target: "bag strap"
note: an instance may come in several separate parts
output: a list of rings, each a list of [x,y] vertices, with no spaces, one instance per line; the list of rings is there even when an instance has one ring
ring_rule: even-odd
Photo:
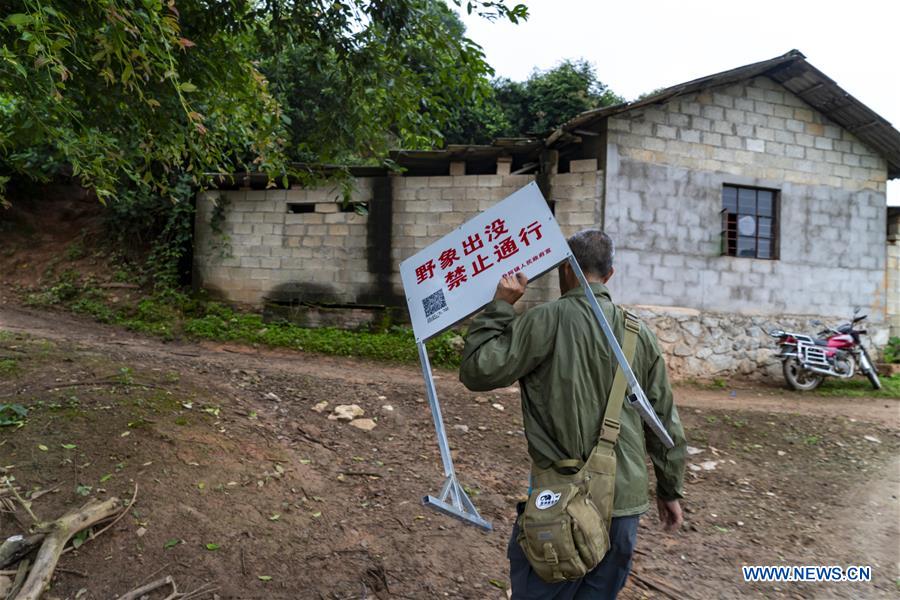
[[[619,416],[624,401],[627,385],[627,381],[621,367],[617,366],[612,386],[609,395],[601,424],[597,445],[606,442],[611,447],[616,444],[620,428]],[[625,329],[622,349],[627,360],[631,365],[635,354],[640,326],[640,321],[629,311],[625,311]],[[559,472],[568,471],[577,471],[584,465],[584,461],[577,459],[564,459],[553,462],[553,468]]]
[[[610,391],[600,430],[598,444],[602,441],[614,446],[617,440],[620,428],[619,417],[626,393],[627,381],[621,366],[617,366],[613,384]],[[627,360],[631,365],[635,354],[640,324],[639,320],[629,312],[625,310],[625,329],[622,349]]]

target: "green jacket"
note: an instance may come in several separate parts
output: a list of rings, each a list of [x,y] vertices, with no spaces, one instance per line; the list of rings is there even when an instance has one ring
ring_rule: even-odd
[[[511,305],[504,301],[493,301],[474,320],[467,335],[459,378],[471,391],[486,391],[520,382],[524,426],[530,457],[539,468],[548,468],[554,461],[570,458],[586,460],[597,441],[600,424],[617,364],[580,286],[557,300],[534,308],[518,317]],[[653,463],[657,481],[657,496],[666,500],[682,498],[686,443],[682,425],[675,407],[663,359],[654,334],[642,325],[632,366],[634,372],[654,409],[675,443],[674,449],[667,450],[649,429],[646,437],[639,414],[626,403],[620,414],[621,427],[616,448],[617,464],[614,517],[644,513],[649,508],[647,468],[645,462],[645,446]],[[608,289],[602,284],[590,284],[620,343],[624,333],[624,311],[612,303]]]

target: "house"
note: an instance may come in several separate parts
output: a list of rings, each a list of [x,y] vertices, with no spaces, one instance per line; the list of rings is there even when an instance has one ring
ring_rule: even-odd
[[[886,180],[900,176],[900,132],[811,65],[799,51],[668,88],[641,100],[585,112],[540,139],[499,139],[489,146],[454,146],[431,152],[396,152],[393,159],[406,169],[402,176],[375,169],[354,170],[355,188],[350,203],[343,202],[336,187],[263,190],[264,177],[247,173],[236,184],[200,194],[196,206],[196,283],[230,302],[311,307],[302,311],[309,322],[362,323],[390,307],[404,306],[398,268],[400,261],[529,182],[537,180],[566,235],[589,226],[603,227],[617,243],[616,275],[609,284],[616,300],[634,308],[656,331],[674,370],[687,378],[756,373],[770,363],[772,342],[764,332],[771,327],[810,329],[808,319],[845,320],[858,305],[869,313],[875,341],[884,344],[890,321],[898,323],[896,294],[900,275],[896,261],[888,270]],[[531,304],[555,298],[556,282],[546,276],[533,285],[525,299]],[[367,215],[356,213],[354,205],[366,205]]]

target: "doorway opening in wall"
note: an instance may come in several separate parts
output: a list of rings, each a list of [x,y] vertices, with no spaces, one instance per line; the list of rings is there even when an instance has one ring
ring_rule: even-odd
[[[722,209],[721,254],[727,256],[773,260],[778,259],[778,190],[724,184],[722,190]]]
[[[315,203],[287,203],[287,212],[291,214],[298,214],[311,213],[315,212]]]

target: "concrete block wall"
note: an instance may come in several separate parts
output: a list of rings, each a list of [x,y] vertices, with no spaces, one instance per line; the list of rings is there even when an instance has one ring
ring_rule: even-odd
[[[367,216],[341,211],[343,197],[335,186],[308,189],[204,192],[198,196],[197,206],[195,266],[198,284],[229,301],[259,306],[266,300],[302,299],[321,302],[351,304],[370,297],[376,275],[369,272],[368,253],[372,251],[367,230]],[[533,175],[464,175],[464,169],[457,166],[455,175],[420,177],[391,176],[390,180],[391,208],[391,266],[390,285],[395,296],[401,299],[403,292],[399,272],[400,262],[535,179]],[[573,161],[569,173],[551,176],[551,197],[557,219],[566,235],[601,223],[600,205],[604,178],[595,159]],[[558,297],[558,280],[552,272],[532,284],[522,304],[525,308]],[[374,179],[359,178],[351,201],[368,203],[373,199]],[[287,207],[296,203],[313,205],[314,212],[292,214]],[[221,223],[212,225],[217,204],[221,206]]]
[[[352,303],[373,284],[373,275],[368,272],[367,255],[367,216],[341,210],[344,203],[341,190],[333,185],[308,189],[229,191],[209,191],[198,195],[195,240],[195,283],[228,301],[259,306],[266,299],[278,300],[301,297],[308,300],[332,303]],[[372,178],[358,178],[350,202],[369,202],[372,197]],[[295,214],[289,211],[290,204],[312,205],[312,211]],[[221,206],[222,222],[217,225],[213,222],[217,206]]]
[[[690,95],[659,105],[609,118],[608,128],[606,178],[606,228],[616,241],[619,276],[610,283],[615,297],[624,303],[675,306],[726,313],[815,315],[847,318],[855,305],[867,306],[875,319],[884,321],[884,250],[886,165],[884,160],[787,90],[765,77]],[[721,196],[723,183],[779,189],[779,260],[763,260],[721,256]]]

